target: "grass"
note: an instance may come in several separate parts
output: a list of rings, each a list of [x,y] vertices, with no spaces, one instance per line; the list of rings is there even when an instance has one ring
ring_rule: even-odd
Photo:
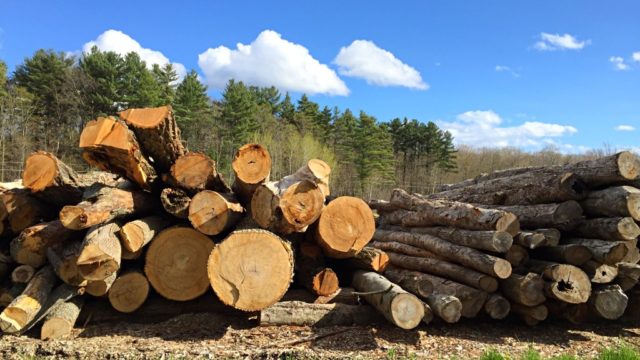
[[[530,348],[518,358],[503,354],[494,349],[486,351],[480,358],[480,360],[582,360],[584,359],[569,355],[563,355],[551,357],[544,357],[537,351],[531,348]],[[621,343],[616,346],[603,349],[593,360],[640,360],[640,353],[637,348],[625,343]]]

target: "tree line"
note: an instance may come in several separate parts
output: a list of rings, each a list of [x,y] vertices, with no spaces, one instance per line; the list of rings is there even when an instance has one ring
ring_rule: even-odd
[[[86,122],[100,116],[115,115],[118,111],[128,108],[171,105],[189,150],[204,152],[216,160],[222,173],[228,177],[231,173],[231,160],[237,148],[246,142],[258,142],[268,147],[273,159],[272,178],[277,179],[294,171],[307,160],[315,157],[323,159],[333,167],[332,190],[335,194],[349,194],[370,197],[385,197],[391,187],[400,186],[416,192],[429,192],[440,181],[456,171],[456,149],[451,135],[432,122],[425,123],[415,119],[399,118],[381,122],[365,112],[321,106],[304,95],[295,100],[287,93],[283,94],[275,88],[250,86],[238,81],[229,80],[219,99],[209,98],[206,87],[193,70],[180,79],[171,64],[149,66],[134,52],[122,56],[114,52],[103,52],[95,47],[78,58],[66,53],[40,49],[20,63],[10,75],[4,62],[0,61],[0,143],[1,181],[8,181],[19,177],[23,161],[30,152],[40,149],[52,152],[76,168],[86,169],[77,146],[81,130]]]

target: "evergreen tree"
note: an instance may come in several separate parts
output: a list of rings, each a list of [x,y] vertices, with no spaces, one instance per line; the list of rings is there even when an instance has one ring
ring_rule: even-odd
[[[259,87],[251,86],[249,89],[257,104],[261,106],[265,106],[268,108],[272,115],[278,114],[280,110],[280,92],[274,86],[268,87]]]
[[[136,108],[157,106],[161,104],[161,88],[151,71],[147,69],[146,64],[136,52],[130,52],[125,56],[122,69],[123,75],[120,90],[127,108]]]
[[[354,149],[357,153],[355,161],[358,174],[361,193],[364,194],[367,186],[373,185],[370,182],[375,178],[379,180],[388,180],[393,178],[393,141],[386,127],[379,127],[375,118],[361,111],[358,120],[357,127],[356,148]]]
[[[161,67],[157,64],[154,64],[152,70],[153,76],[159,87],[159,96],[158,100],[160,103],[160,105],[165,105],[172,104],[174,100],[175,96],[176,88],[176,83],[179,78],[176,71],[171,63],[168,63]]]
[[[227,84],[222,95],[220,120],[224,128],[224,140],[228,142],[233,151],[242,145],[250,141],[252,134],[260,127],[256,119],[257,107],[257,103],[248,88],[241,82],[237,82],[230,80]]]
[[[101,115],[111,115],[117,112],[123,101],[120,84],[123,76],[123,70],[124,62],[121,56],[114,52],[102,52],[95,45],[88,53],[84,53],[79,63],[81,69],[93,82],[93,91],[89,95],[89,99],[93,117]]]
[[[0,99],[5,96],[7,95],[7,88],[6,90],[7,82],[7,67],[5,63],[1,60],[0,61]]]
[[[184,137],[188,142],[189,147],[193,149],[203,149],[204,144],[201,144],[203,132],[210,132],[213,126],[213,115],[210,100],[207,94],[207,87],[201,83],[195,70],[191,70],[177,87],[173,107],[177,122],[184,134]]]
[[[278,113],[279,117],[284,123],[293,124],[295,115],[295,107],[292,102],[289,93],[287,92],[284,99],[279,105],[279,111]]]

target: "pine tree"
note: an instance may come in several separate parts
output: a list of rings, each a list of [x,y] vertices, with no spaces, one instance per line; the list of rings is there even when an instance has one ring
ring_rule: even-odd
[[[220,120],[224,127],[224,140],[228,142],[233,151],[242,145],[250,141],[252,134],[260,127],[256,120],[257,104],[248,88],[241,82],[237,82],[230,80],[227,84],[222,96]]]
[[[176,83],[179,78],[176,71],[171,63],[168,63],[161,67],[157,64],[154,64],[152,70],[153,76],[159,87],[159,96],[158,100],[160,104],[158,105],[165,105],[172,104],[174,100],[175,96],[176,88]]]
[[[205,145],[201,135],[203,133],[211,132],[213,127],[213,115],[210,100],[207,94],[207,87],[201,83],[195,70],[191,70],[177,87],[175,94],[175,99],[173,103],[173,107],[177,122],[183,133],[189,147],[194,150],[204,150]]]
[[[252,86],[248,88],[256,102],[260,106],[264,106],[268,108],[272,115],[278,114],[280,110],[280,98],[281,96],[279,90],[273,86],[269,87],[260,87]]]
[[[292,102],[289,93],[287,92],[284,99],[279,105],[279,109],[278,116],[284,123],[293,124],[295,115],[295,107]]]
[[[123,101],[120,84],[123,76],[123,65],[124,61],[120,55],[114,52],[103,52],[94,46],[88,53],[84,53],[79,63],[81,69],[94,83],[93,91],[89,95],[93,118],[100,115],[111,115],[117,112]]]
[[[393,141],[386,127],[382,127],[378,126],[376,119],[361,110],[357,124],[357,130],[356,147],[357,155],[355,163],[357,168],[361,193],[365,195],[367,186],[373,186],[372,181],[389,180],[393,179]]]
[[[6,84],[7,86],[7,67],[5,63],[1,60],[0,61],[0,99],[7,95]]]
[[[125,56],[123,66],[123,75],[120,90],[127,108],[136,108],[157,106],[161,104],[161,90],[160,86],[156,81],[152,72],[147,69],[146,64],[136,52],[130,52]]]

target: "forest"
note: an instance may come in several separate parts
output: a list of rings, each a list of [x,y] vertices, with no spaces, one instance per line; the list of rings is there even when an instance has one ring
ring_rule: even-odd
[[[307,159],[317,157],[332,165],[334,182],[331,190],[337,195],[348,194],[371,198],[385,198],[392,187],[402,187],[413,192],[431,193],[438,184],[458,181],[488,171],[517,166],[558,164],[597,156],[602,154],[564,155],[552,149],[531,153],[515,149],[478,149],[467,147],[456,148],[451,134],[432,123],[400,116],[391,120],[381,121],[361,110],[322,107],[303,94],[297,100],[273,87],[251,87],[239,81],[229,81],[218,99],[212,99],[194,69],[181,80],[171,65],[149,67],[135,52],[122,56],[114,52],[104,52],[94,47],[91,51],[76,57],[67,53],[41,49],[28,57],[11,72],[0,59],[0,181],[11,181],[19,178],[24,160],[30,153],[38,149],[52,152],[78,170],[88,170],[81,157],[77,146],[80,132],[86,122],[100,116],[114,115],[125,108],[150,107],[171,104],[188,150],[203,152],[215,159],[221,172],[228,178],[231,173],[231,160],[237,148],[247,142],[259,142],[267,147],[273,159],[272,178],[277,179],[293,172]]]

